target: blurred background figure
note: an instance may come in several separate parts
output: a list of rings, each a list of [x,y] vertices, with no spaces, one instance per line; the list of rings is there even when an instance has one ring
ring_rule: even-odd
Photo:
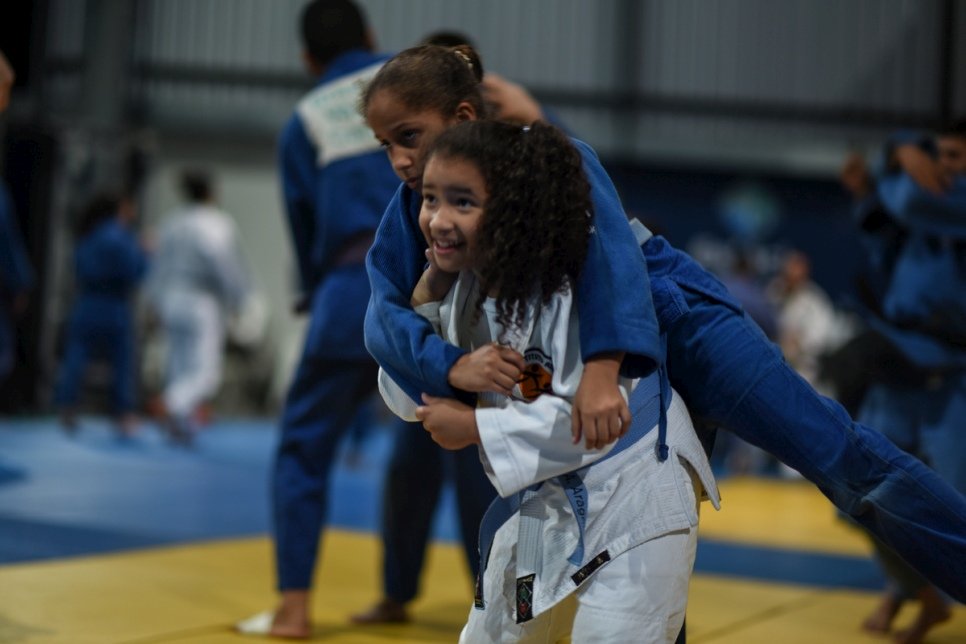
[[[148,302],[160,321],[166,357],[164,384],[159,413],[172,442],[190,444],[199,427],[205,420],[204,405],[215,395],[221,382],[227,323],[230,318],[240,313],[251,293],[251,279],[239,247],[237,230],[232,217],[217,207],[211,177],[203,171],[189,169],[181,175],[180,184],[187,205],[168,216],[161,228],[156,251],[148,277],[145,290]]]
[[[55,402],[60,412],[63,426],[69,432],[76,431],[79,398],[88,368],[94,360],[109,368],[110,407],[120,436],[128,436],[135,432],[137,400],[137,374],[133,299],[149,264],[147,254],[131,229],[136,216],[136,207],[132,199],[105,193],[94,196],[82,211],[77,225],[74,264],[76,294],[67,325],[63,356],[58,376]]]
[[[777,321],[777,341],[786,359],[793,368],[814,387],[825,395],[829,394],[828,388],[822,386],[818,376],[818,365],[820,357],[840,344],[847,331],[839,317],[828,294],[813,281],[811,274],[811,260],[804,252],[793,250],[787,254],[782,264],[780,274],[770,283],[768,291],[778,312]]]
[[[16,320],[26,309],[30,291],[33,287],[35,278],[17,221],[12,201],[5,185],[0,180],[0,387],[12,370],[18,351],[16,331]],[[5,111],[9,103],[11,90],[16,75],[1,51],[0,53],[0,116]]]
[[[857,370],[867,381],[858,416],[861,421],[875,427],[903,449],[922,459],[959,490],[966,493],[966,308],[966,120],[958,120],[933,136],[911,131],[898,132],[889,140],[873,174],[859,156],[848,157],[841,173],[842,183],[855,199],[857,223],[868,255],[858,294],[868,327],[852,348]],[[876,556],[889,581],[878,606],[862,623],[863,630],[880,635],[889,633],[904,601],[918,601],[920,609],[911,624],[893,634],[895,641],[907,644],[922,642],[928,632],[951,617],[949,600],[886,547],[873,539]]]
[[[272,479],[275,567],[280,601],[275,609],[259,613],[235,625],[242,633],[306,639],[312,632],[310,597],[322,531],[325,524],[332,466],[341,439],[350,431],[360,408],[376,390],[377,365],[364,347],[363,323],[371,291],[364,261],[383,213],[399,183],[385,155],[357,111],[359,87],[375,74],[388,57],[374,52],[372,33],[360,8],[350,0],[313,0],[302,7],[299,23],[303,64],[318,84],[298,101],[278,140],[278,158],[284,204],[298,267],[301,288],[295,311],[309,314],[309,324],[296,372],[286,395]],[[399,432],[424,432],[417,423],[401,426]]]

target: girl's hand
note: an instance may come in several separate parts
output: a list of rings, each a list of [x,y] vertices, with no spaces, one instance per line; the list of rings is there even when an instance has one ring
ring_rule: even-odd
[[[574,445],[584,438],[586,449],[599,449],[615,441],[628,431],[632,418],[626,402],[618,386],[619,369],[623,354],[602,354],[587,361],[573,404],[572,419],[572,433]]]
[[[473,444],[480,444],[480,439],[474,409],[454,399],[448,398],[437,398],[424,393],[422,397],[424,405],[416,408],[416,416],[430,434],[435,442],[445,449],[452,450],[458,450]]]
[[[429,265],[425,270],[415,288],[411,298],[411,305],[415,307],[424,304],[443,300],[455,281],[458,277],[458,273],[445,272],[436,265],[434,253],[430,247],[425,252]]]
[[[509,396],[514,386],[518,381],[526,365],[522,355],[511,348],[494,343],[490,343],[458,359],[451,368],[448,375],[448,383],[455,388],[470,392],[493,392]]]

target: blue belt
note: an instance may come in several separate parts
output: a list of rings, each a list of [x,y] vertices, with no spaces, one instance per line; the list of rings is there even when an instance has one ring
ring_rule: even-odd
[[[668,448],[666,444],[667,416],[666,412],[671,400],[670,389],[663,365],[659,370],[640,380],[628,400],[633,422],[627,433],[618,440],[610,452],[592,465],[603,462],[628,448],[646,435],[656,424],[658,428],[657,452],[659,461],[665,461],[668,457]],[[483,574],[487,566],[493,539],[497,530],[519,510],[524,494],[539,489],[541,482],[524,490],[505,498],[497,496],[487,509],[481,521],[479,537],[480,566],[477,581],[474,605],[478,608],[484,608],[483,597]],[[567,560],[573,565],[580,565],[584,557],[584,531],[588,506],[588,494],[579,470],[554,477],[566,493],[578,525],[578,543]]]

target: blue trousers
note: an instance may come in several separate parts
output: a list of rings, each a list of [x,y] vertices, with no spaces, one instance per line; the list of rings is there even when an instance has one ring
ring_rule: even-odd
[[[124,307],[101,307],[105,310],[95,310],[83,303],[77,307],[68,324],[65,348],[55,391],[55,403],[61,407],[72,407],[77,404],[86,369],[91,360],[97,358],[109,363],[112,370],[112,403],[114,412],[120,414],[132,411],[136,405],[137,378],[135,356],[135,343],[133,323],[130,312]],[[123,312],[123,318],[117,315],[116,310]]]
[[[13,370],[16,353],[16,336],[14,330],[14,322],[13,317],[5,301],[0,300],[0,379],[4,378]]]
[[[347,433],[360,406],[376,389],[378,368],[373,360],[331,360],[317,357],[307,350],[301,359],[285,402],[273,476],[273,513],[277,579],[279,591],[310,589],[319,547],[319,541],[326,517],[331,469],[342,436]]]
[[[958,370],[937,377],[932,381],[916,387],[903,387],[886,384],[875,384],[868,390],[859,415],[861,421],[875,427],[902,449],[919,457],[944,479],[962,493],[966,493],[966,371]],[[879,539],[873,538],[878,561],[891,582],[891,592],[901,599],[915,599],[920,591],[927,583],[925,579],[881,543]]]
[[[779,350],[746,315],[721,284],[690,257],[672,248],[662,237],[653,237],[644,243],[654,302],[666,341],[669,378],[697,420],[725,429],[769,452],[808,478],[839,508],[878,537],[927,578],[959,601],[966,601],[966,499],[919,460],[902,451],[877,431],[855,422],[837,402],[821,396],[785,363]]]
[[[475,580],[479,567],[478,543],[480,521],[496,492],[484,472],[476,445],[450,452],[437,445],[421,424],[413,423],[404,427],[398,432],[385,483],[383,505],[383,542],[384,548],[383,577],[385,597],[405,604],[417,596],[420,577],[437,503],[447,470],[451,471],[455,485],[462,542],[472,576]]]

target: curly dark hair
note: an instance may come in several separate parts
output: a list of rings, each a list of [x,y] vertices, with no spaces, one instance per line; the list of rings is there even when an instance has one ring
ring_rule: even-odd
[[[484,73],[481,58],[469,44],[450,47],[426,44],[407,49],[394,56],[381,68],[363,90],[358,107],[361,114],[366,117],[368,104],[375,93],[384,89],[390,89],[397,99],[410,109],[419,111],[434,110],[445,115],[455,114],[457,106],[464,101],[469,102],[481,118],[485,115],[486,109],[480,86]]]
[[[550,124],[538,122],[528,127],[486,120],[463,122],[447,130],[434,143],[426,158],[463,159],[479,167],[489,194],[477,238],[478,263],[481,291],[478,310],[487,293],[496,293],[498,321],[504,329],[522,324],[526,311],[526,303],[536,296],[545,305],[556,292],[570,288],[577,280],[586,256],[592,222],[590,186],[583,169],[581,156],[567,136]]]

